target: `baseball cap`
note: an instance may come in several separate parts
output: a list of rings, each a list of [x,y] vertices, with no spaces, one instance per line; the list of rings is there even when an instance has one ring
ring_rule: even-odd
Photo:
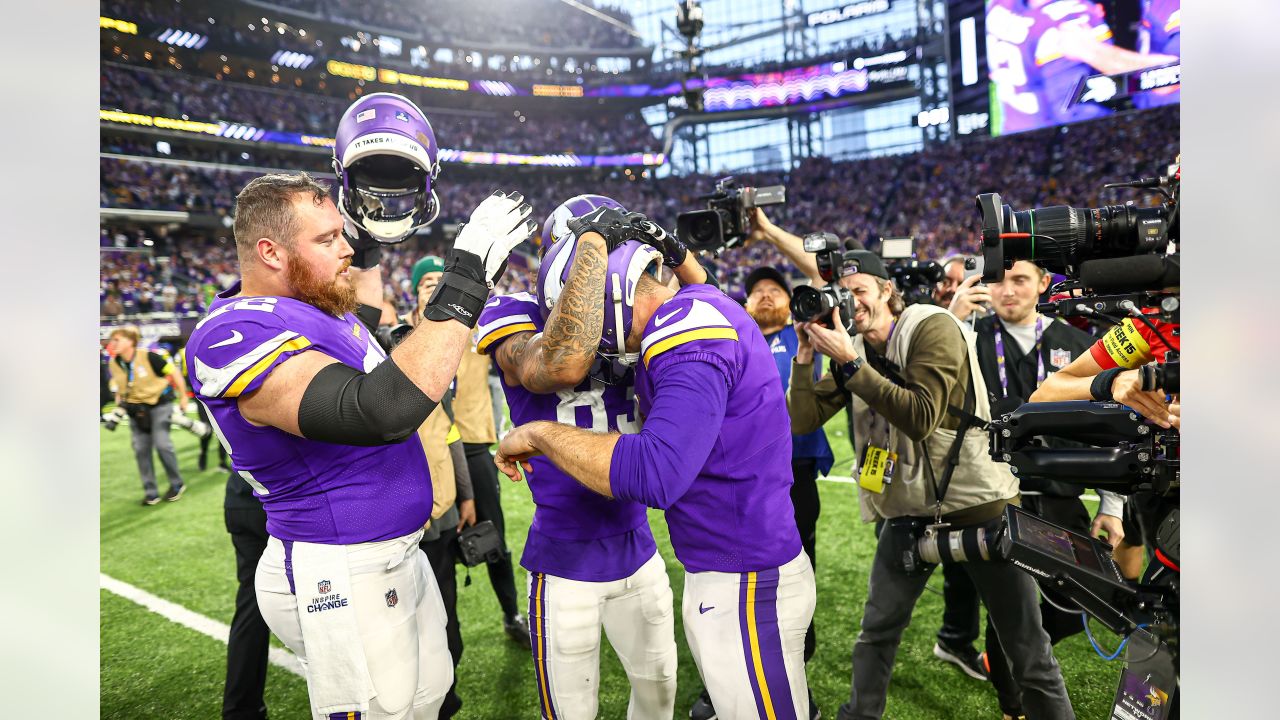
[[[416,293],[421,280],[424,275],[431,272],[443,272],[445,268],[442,258],[432,255],[428,255],[416,262],[412,269],[412,285],[411,283],[412,292]]]
[[[869,274],[886,280],[890,278],[882,260],[879,256],[872,252],[864,250],[855,250],[844,253],[844,266],[857,265],[856,273]],[[853,273],[843,273],[847,275]]]
[[[757,282],[763,279],[771,280],[781,286],[790,299],[791,293],[791,289],[784,275],[774,267],[768,266],[764,266],[755,269],[748,275],[745,281],[745,290],[747,295],[750,295],[753,287]]]

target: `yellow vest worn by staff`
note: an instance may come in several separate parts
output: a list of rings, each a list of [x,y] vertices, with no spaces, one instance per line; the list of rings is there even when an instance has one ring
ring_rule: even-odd
[[[496,440],[495,425],[488,379],[491,357],[476,353],[474,345],[467,351],[463,352],[456,380],[456,392],[453,406],[457,425],[464,443],[493,444]]]
[[[109,364],[110,373],[123,402],[133,404],[157,405],[164,393],[170,386],[168,375],[175,371],[172,362],[163,356],[150,351],[137,349],[132,364],[122,364],[123,360],[119,356],[113,357]]]

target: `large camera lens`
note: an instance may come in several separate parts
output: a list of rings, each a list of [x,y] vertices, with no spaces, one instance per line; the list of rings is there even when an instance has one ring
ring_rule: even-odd
[[[1032,260],[1051,271],[1064,272],[1086,260],[1122,257],[1163,250],[1167,240],[1163,230],[1168,213],[1163,207],[1141,208],[1130,205],[1113,205],[1096,208],[1075,208],[1068,206],[1055,206],[1015,212],[1009,205],[1004,205],[1005,231],[1011,233],[1029,233],[1028,238],[1005,238],[1004,243],[1004,258]]]
[[[724,228],[726,220],[723,211],[716,209],[683,212],[677,216],[677,237],[691,249],[697,251],[713,250],[724,244]]]
[[[799,322],[809,322],[829,314],[834,306],[829,296],[820,290],[806,285],[802,285],[795,288],[790,305],[793,317]]]

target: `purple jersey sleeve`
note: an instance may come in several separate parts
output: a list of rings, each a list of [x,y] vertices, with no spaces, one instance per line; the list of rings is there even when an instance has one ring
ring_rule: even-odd
[[[313,345],[304,324],[287,322],[275,297],[251,297],[229,303],[202,320],[194,332],[188,345],[188,373],[192,389],[203,398],[234,398],[258,389],[274,368],[295,354],[310,349]]]
[[[481,312],[474,334],[476,351],[482,354],[491,354],[507,338],[519,332],[540,332],[542,328],[542,319],[536,298],[528,293],[516,293],[511,295],[496,296],[489,300]]]
[[[717,440],[725,413],[730,384],[721,360],[713,354],[704,352],[681,353],[680,361],[666,363],[662,370],[653,375],[654,401],[640,434],[620,436],[610,463],[610,488],[616,498],[633,500],[658,509],[667,509],[684,495],[705,464]]]

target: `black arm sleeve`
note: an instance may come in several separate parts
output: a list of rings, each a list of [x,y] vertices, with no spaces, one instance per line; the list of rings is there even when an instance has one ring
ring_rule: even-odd
[[[299,409],[299,427],[303,437],[329,443],[358,446],[374,446],[396,444],[406,439],[424,423],[437,404],[428,397],[388,358],[367,375],[339,362],[324,367],[313,379],[304,393]]]

